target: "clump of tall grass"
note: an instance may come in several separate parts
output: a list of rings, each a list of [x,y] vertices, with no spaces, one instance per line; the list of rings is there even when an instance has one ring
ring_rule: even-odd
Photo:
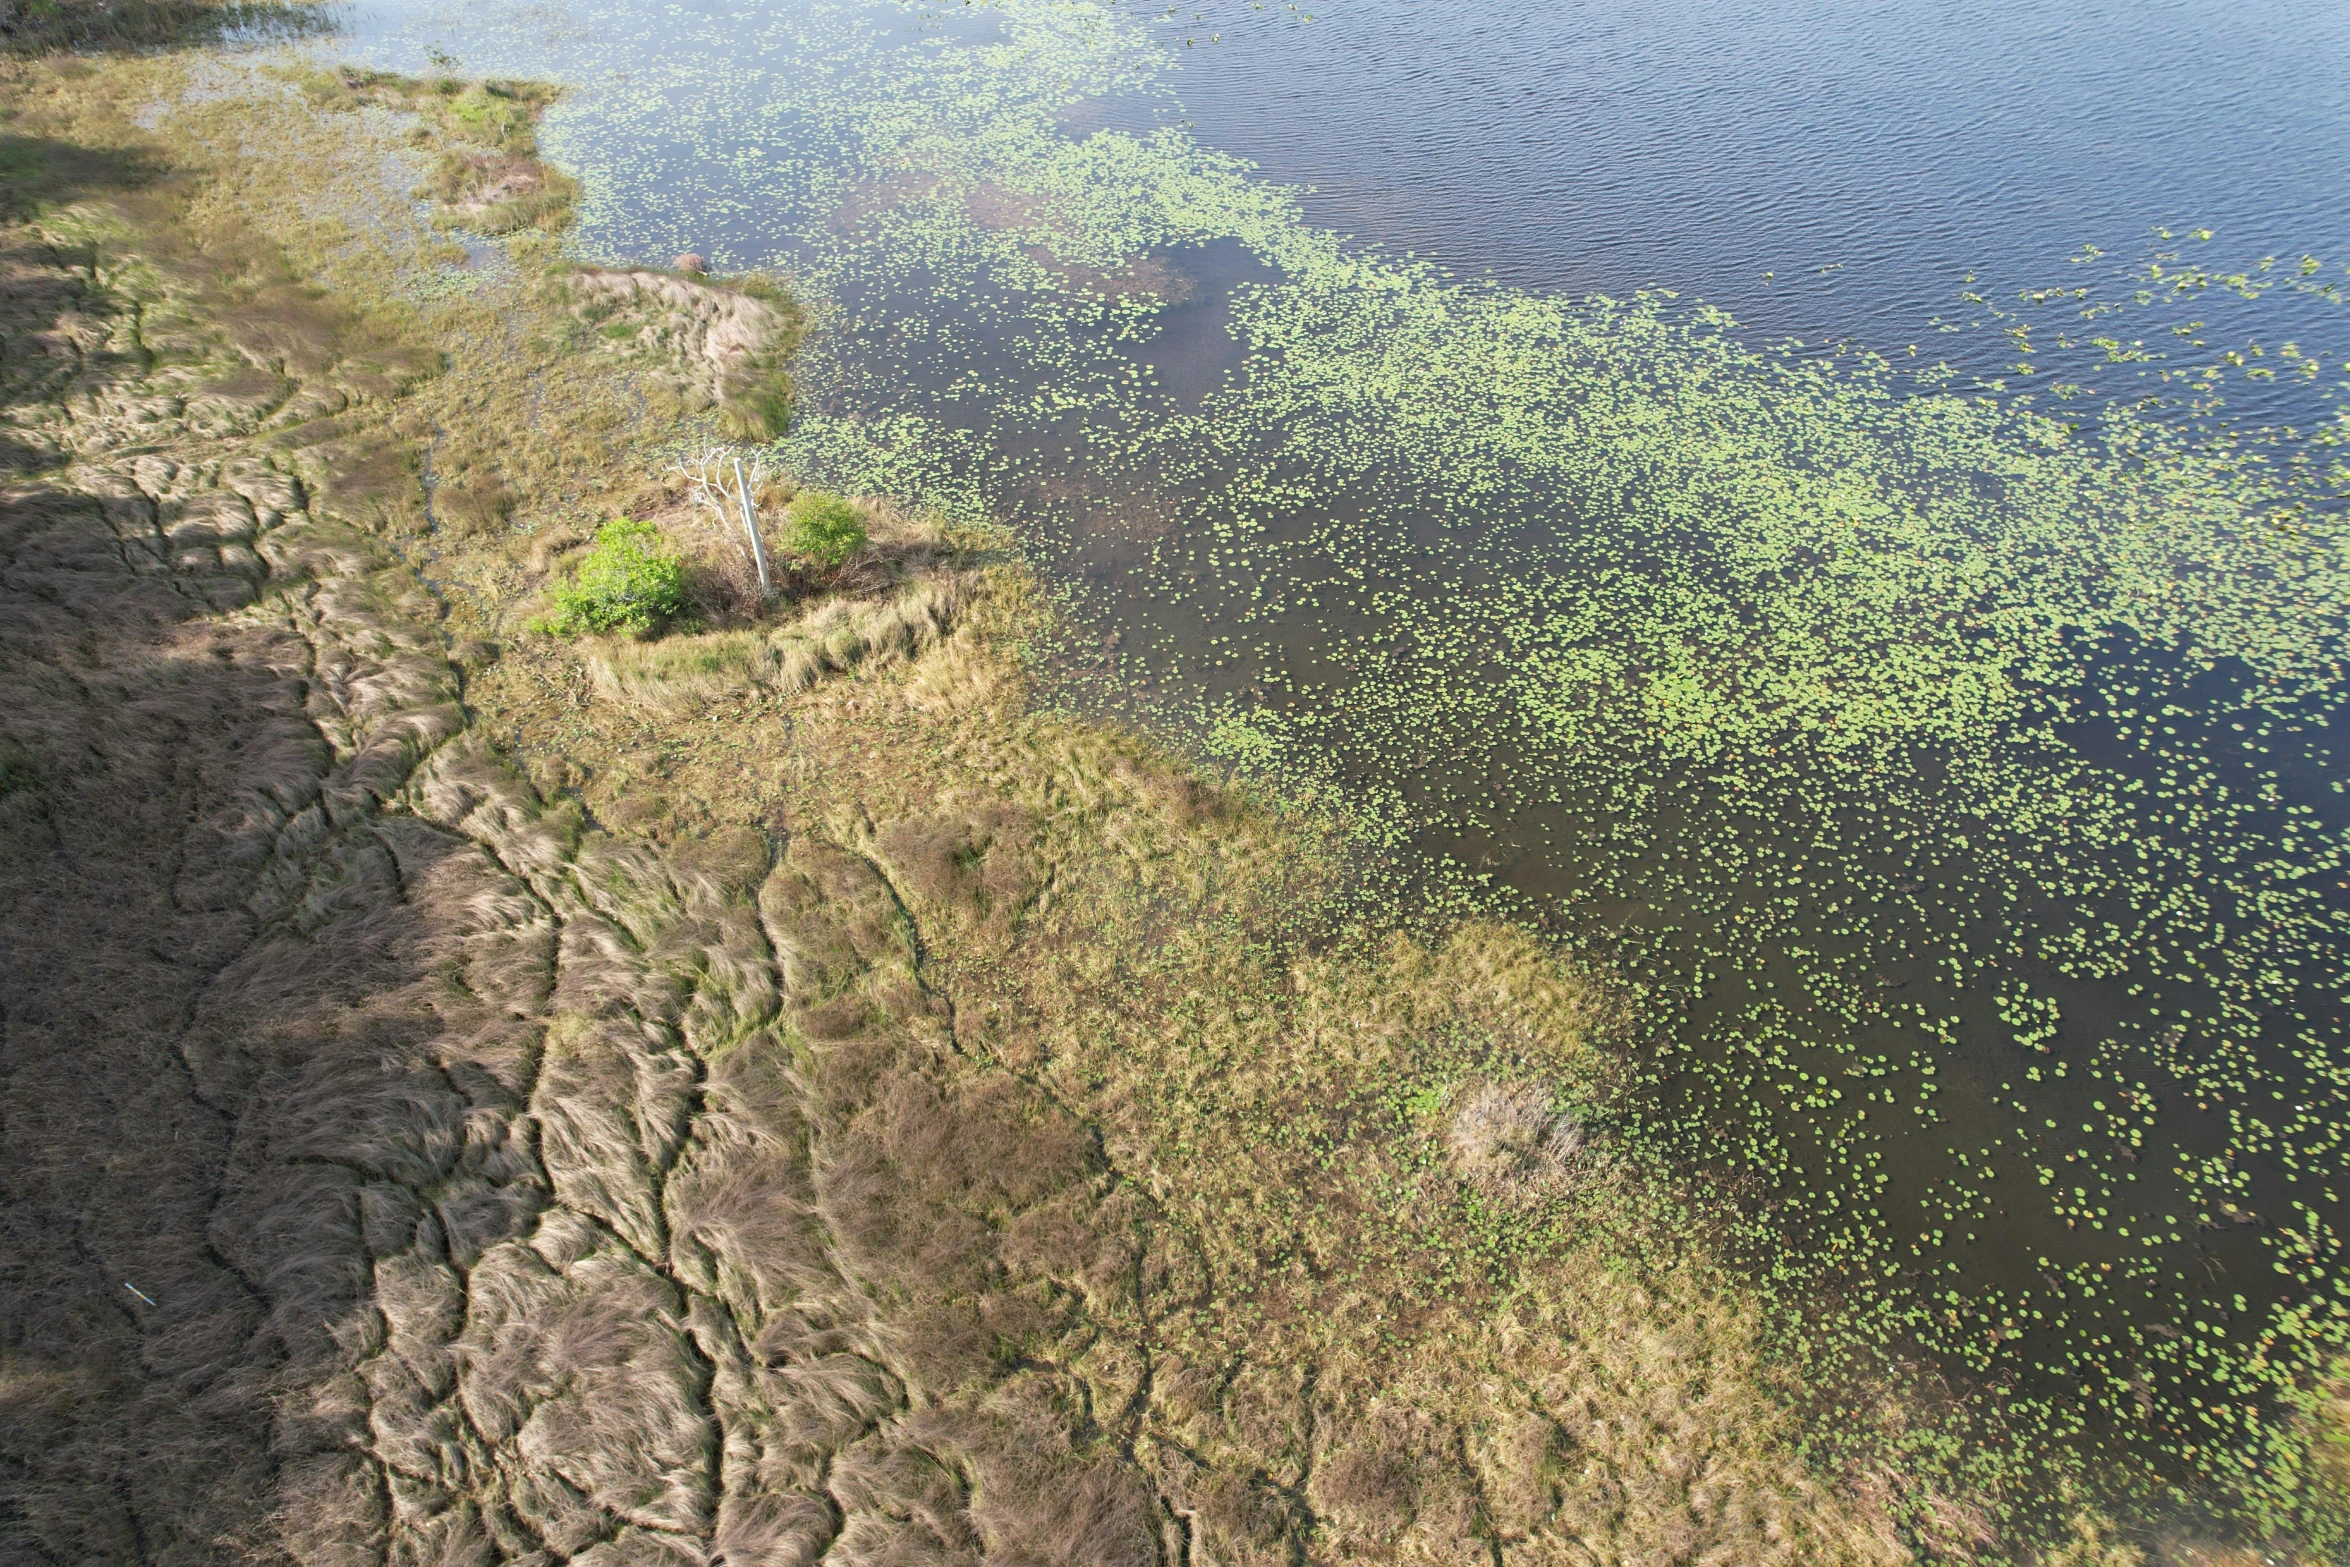
[[[1452,1120],[1446,1135],[1447,1154],[1456,1176],[1490,1200],[1516,1204],[1558,1191],[1565,1183],[1571,1163],[1585,1143],[1584,1128],[1574,1116],[1557,1108],[1547,1092],[1529,1085],[1485,1084],[1474,1090]]]
[[[796,389],[787,365],[797,348],[802,329],[801,309],[784,288],[769,279],[753,275],[729,279],[727,291],[767,307],[762,339],[725,367],[719,379],[717,415],[721,428],[735,439],[767,442],[782,436],[789,424]]]
[[[700,274],[685,275],[642,268],[625,271],[580,268],[565,274],[577,331],[633,352],[651,351],[670,360],[661,397],[674,410],[691,414],[709,413],[729,439],[764,442],[782,434],[788,423],[794,387],[787,366],[803,329],[802,313],[781,285],[757,276],[733,277],[720,283]]]
[[[675,713],[755,691],[787,696],[867,662],[915,657],[937,646],[953,629],[961,593],[953,578],[933,577],[918,580],[897,596],[881,601],[828,600],[793,621],[771,629],[746,629],[673,637],[650,643],[609,642],[593,650],[587,662],[597,695],[659,713]]]

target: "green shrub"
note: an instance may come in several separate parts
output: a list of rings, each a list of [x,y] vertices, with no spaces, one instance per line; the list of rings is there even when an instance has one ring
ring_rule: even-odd
[[[787,553],[832,569],[840,566],[866,542],[866,530],[854,507],[842,496],[822,491],[801,491],[787,506],[782,545]]]
[[[662,547],[658,529],[651,523],[622,518],[604,525],[570,581],[557,590],[550,628],[568,634],[622,631],[644,636],[684,617],[688,605],[683,561]]]

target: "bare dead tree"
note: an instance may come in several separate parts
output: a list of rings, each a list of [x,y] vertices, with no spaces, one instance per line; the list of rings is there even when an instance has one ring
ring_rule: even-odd
[[[730,501],[737,516],[763,599],[774,596],[771,574],[751,494],[756,486],[765,482],[764,466],[754,462],[747,482],[740,456],[714,447],[690,463],[679,463],[678,471],[686,478],[693,501],[713,513],[722,532],[731,532],[737,522],[729,517]],[[727,481],[727,464],[732,471],[731,495]]]
[[[755,512],[745,480],[742,463],[738,455],[732,462],[737,498],[745,531],[749,539],[762,597],[772,596],[769,571]]]

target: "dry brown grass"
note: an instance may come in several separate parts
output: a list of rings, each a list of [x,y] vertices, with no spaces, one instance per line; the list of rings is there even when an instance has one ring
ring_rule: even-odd
[[[730,437],[766,441],[781,433],[788,421],[792,386],[786,365],[803,329],[798,307],[778,288],[762,279],[736,279],[723,286],[671,272],[578,269],[567,276],[575,321],[596,328],[596,341],[609,352],[650,359],[663,368],[653,378],[673,406],[689,413],[710,413]]]
[[[1584,1129],[1572,1114],[1560,1110],[1546,1091],[1532,1085],[1479,1083],[1454,1114],[1445,1136],[1453,1172],[1489,1200],[1515,1206],[1551,1195],[1562,1187],[1585,1140]]]
[[[867,663],[904,662],[936,648],[950,632],[965,588],[950,571],[909,581],[897,590],[872,599],[828,597],[772,629],[678,634],[650,643],[618,638],[596,643],[584,654],[590,683],[597,697],[671,717],[690,714],[728,700],[758,694],[791,697],[830,675],[848,673]]]

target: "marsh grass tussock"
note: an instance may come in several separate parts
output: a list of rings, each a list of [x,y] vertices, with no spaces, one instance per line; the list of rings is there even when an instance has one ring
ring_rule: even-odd
[[[1465,1090],[1444,1132],[1447,1155],[1455,1175],[1487,1197],[1506,1204],[1527,1203],[1556,1192],[1570,1177],[1573,1162],[1585,1145],[1586,1133],[1576,1117],[1556,1107],[1547,1093],[1533,1085],[1484,1083]]]
[[[585,655],[592,685],[598,696],[669,714],[681,714],[720,700],[759,692],[790,697],[830,675],[849,673],[868,661],[914,659],[936,647],[952,630],[960,593],[950,577],[919,580],[880,600],[826,599],[772,629],[677,634],[652,641],[621,640],[599,644]]]

